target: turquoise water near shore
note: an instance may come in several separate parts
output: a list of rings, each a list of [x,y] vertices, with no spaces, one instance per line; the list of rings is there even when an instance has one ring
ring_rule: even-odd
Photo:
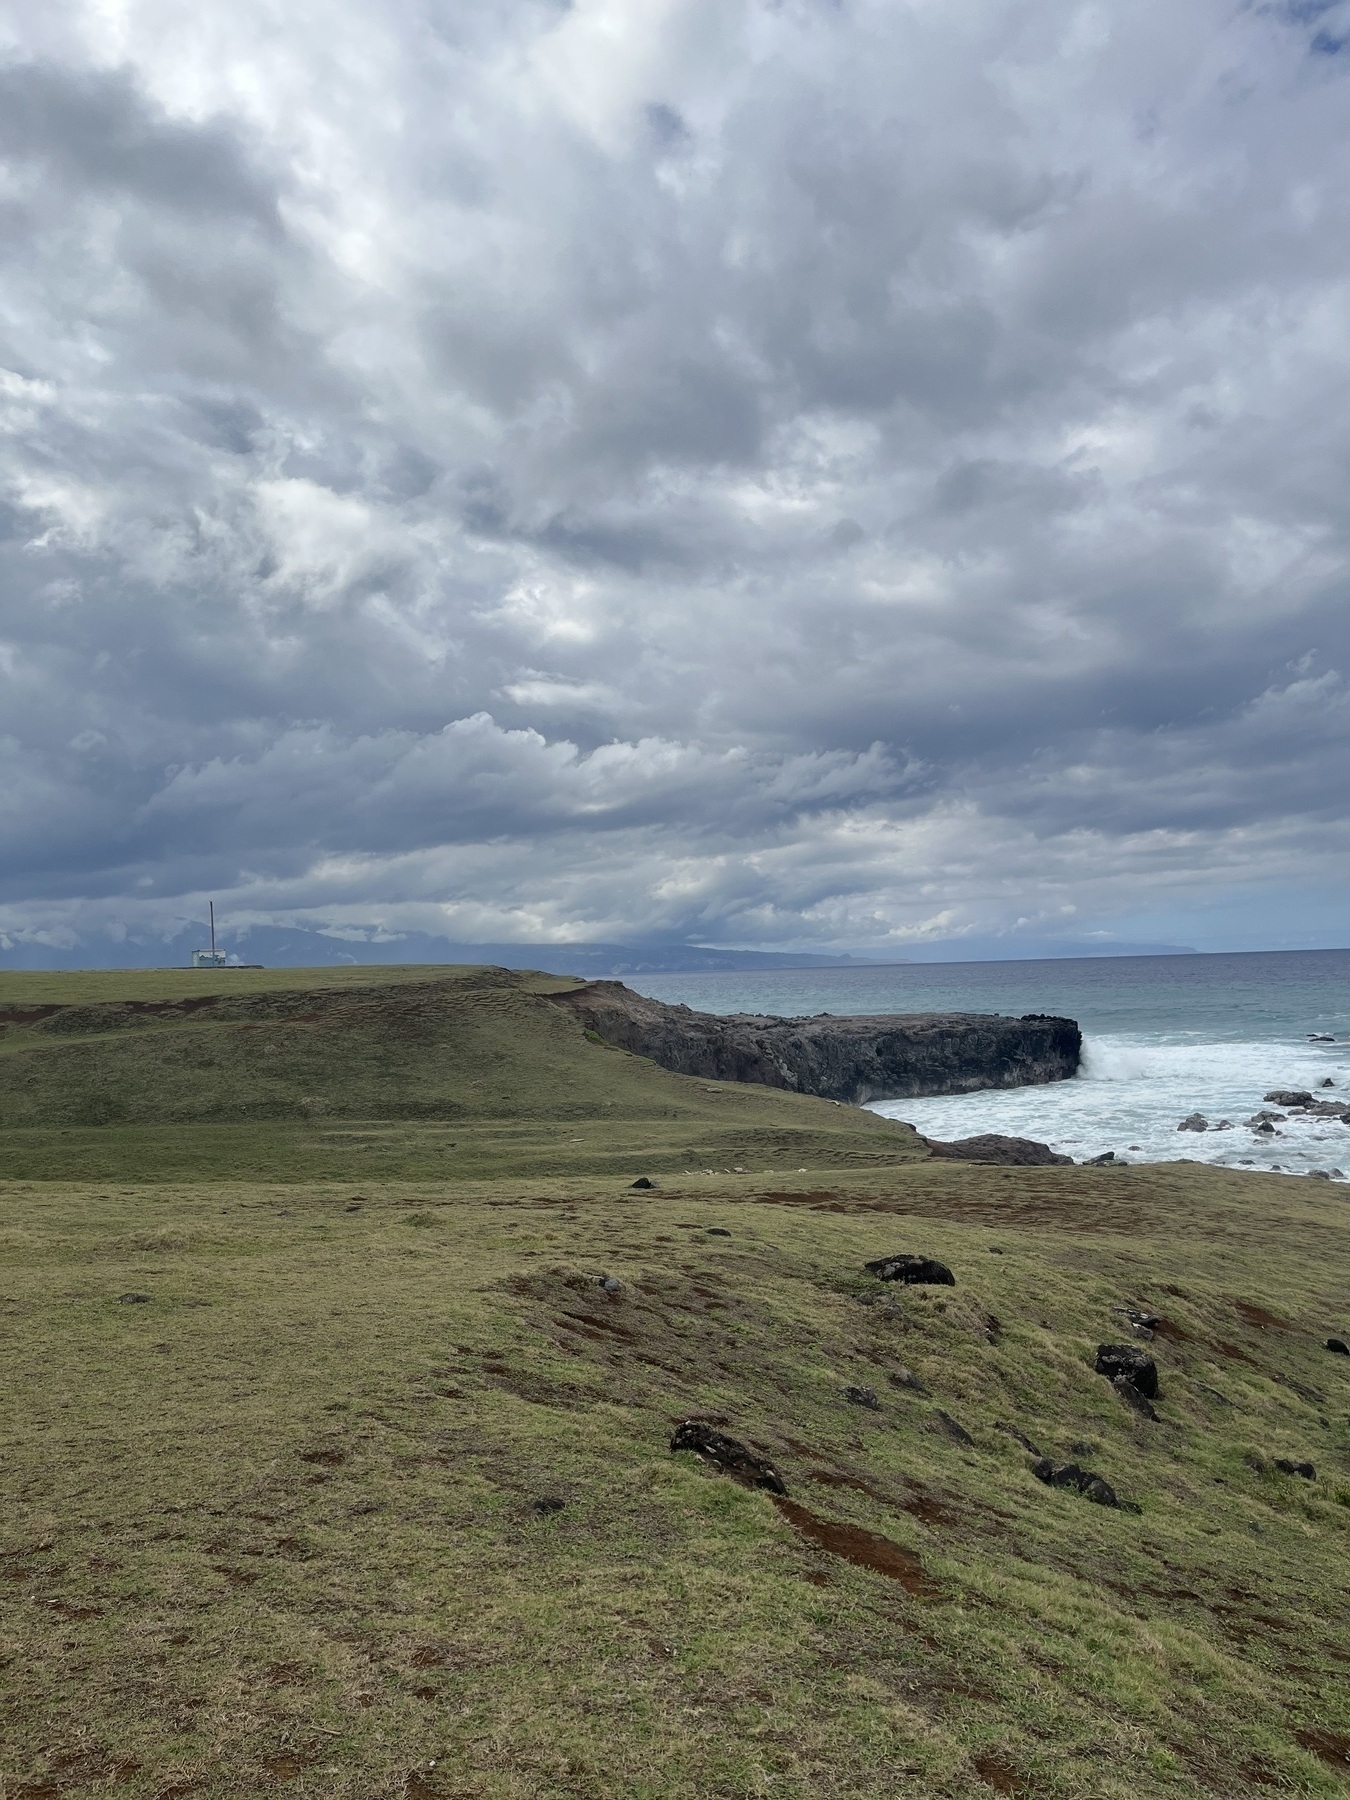
[[[1337,1121],[1285,1119],[1275,1139],[1259,1140],[1245,1124],[1272,1088],[1307,1088],[1350,1105],[1350,950],[953,964],[630,976],[628,985],[659,999],[715,1013],[754,1012],[787,1016],[942,1011],[1059,1014],[1077,1019],[1085,1034],[1083,1067],[1077,1080],[1043,1087],[875,1103],[873,1110],[910,1121],[928,1136],[953,1138],[994,1131],[1035,1138],[1081,1160],[1108,1151],[1137,1162],[1187,1159],[1306,1174],[1315,1169],[1350,1174],[1350,1128]],[[1179,1133],[1178,1121],[1196,1111],[1231,1129]]]

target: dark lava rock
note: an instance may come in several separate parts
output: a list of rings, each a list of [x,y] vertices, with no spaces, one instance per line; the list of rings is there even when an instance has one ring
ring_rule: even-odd
[[[150,1294],[138,1292],[129,1292],[118,1296],[118,1304],[135,1305],[150,1303],[154,1297]]]
[[[1137,1346],[1102,1344],[1098,1346],[1094,1370],[1113,1382],[1122,1377],[1139,1393],[1149,1399],[1156,1398],[1158,1391],[1157,1369],[1153,1358]]]
[[[1293,1107],[1305,1105],[1311,1102],[1313,1097],[1309,1090],[1272,1090],[1263,1096],[1264,1102],[1281,1107]]]
[[[1121,1504],[1113,1488],[1101,1477],[1073,1462],[1056,1468],[1048,1458],[1042,1457],[1032,1466],[1032,1473],[1045,1484],[1056,1488],[1073,1490],[1094,1503],[1113,1508],[1119,1508]]]
[[[1342,1355],[1350,1355],[1350,1347],[1345,1340],[1335,1337],[1328,1337],[1325,1341],[1325,1347],[1328,1351]]]
[[[1271,1136],[1275,1135],[1275,1128],[1273,1123],[1266,1118],[1248,1122],[1256,1135]]]
[[[1148,1340],[1152,1338],[1161,1322],[1159,1317],[1143,1309],[1123,1307],[1112,1309],[1128,1321],[1132,1328]]]
[[[1285,1458],[1275,1458],[1274,1467],[1281,1472],[1290,1475],[1296,1475],[1309,1480],[1314,1480],[1316,1476],[1315,1467],[1310,1461],[1295,1461]]]
[[[885,1282],[897,1282],[908,1285],[936,1285],[955,1286],[955,1278],[950,1269],[934,1259],[910,1253],[900,1253],[892,1256],[875,1259],[864,1264],[865,1271]]]
[[[936,1417],[946,1434],[955,1442],[965,1447],[974,1447],[974,1440],[970,1433],[957,1421],[943,1410],[937,1409]]]
[[[863,1386],[850,1385],[844,1387],[841,1391],[844,1398],[853,1404],[875,1411],[880,1411],[880,1401],[874,1390]]]
[[[634,1181],[630,1186],[632,1190],[650,1190],[654,1189],[655,1184],[648,1178],[644,1176]]]
[[[1113,1388],[1124,1402],[1133,1410],[1149,1420],[1156,1422],[1158,1417],[1151,1400],[1141,1393],[1125,1375],[1117,1375],[1112,1382]]]
[[[1031,1167],[1040,1166],[1072,1166],[1072,1157],[1054,1152],[1048,1145],[1032,1140],[998,1134],[982,1134],[950,1142],[923,1139],[933,1158],[1005,1166]]]
[[[563,1498],[556,1496],[542,1496],[532,1502],[533,1510],[542,1517],[554,1515],[565,1509],[567,1503]]]
[[[1204,1115],[1198,1112],[1194,1112],[1180,1122],[1176,1128],[1179,1131],[1186,1131],[1203,1132],[1209,1130],[1209,1124]]]
[[[708,1236],[724,1237],[729,1238],[732,1234],[729,1229],[718,1227],[710,1227],[706,1230]]]
[[[670,1441],[671,1451],[692,1450],[716,1468],[748,1486],[764,1489],[779,1495],[787,1495],[786,1485],[772,1464],[758,1456],[742,1443],[722,1433],[703,1421],[690,1419],[680,1423]]]
[[[1328,1077],[1323,1079],[1319,1085],[1323,1089],[1335,1087],[1335,1082],[1332,1078]]]
[[[1083,1166],[1088,1167],[1103,1167],[1112,1165],[1121,1166],[1129,1166],[1122,1161],[1118,1162],[1115,1152],[1108,1151],[1100,1155],[1086,1160]]]
[[[787,1018],[765,1015],[713,1015],[643,997],[614,980],[598,980],[548,998],[610,1044],[652,1059],[666,1069],[704,1079],[752,1082],[862,1106],[871,1100],[1011,1088],[1074,1078],[1080,1064],[1081,1032],[1073,1020],[1052,1017],[1015,1019],[995,1014],[924,1014]]]

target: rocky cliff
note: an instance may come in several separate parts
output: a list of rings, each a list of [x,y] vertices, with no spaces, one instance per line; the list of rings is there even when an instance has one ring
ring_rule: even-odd
[[[637,1053],[676,1073],[772,1086],[850,1103],[1047,1083],[1074,1077],[1080,1064],[1081,1034],[1075,1021],[1039,1015],[923,1014],[882,1016],[785,1018],[751,1015],[717,1016],[647,999],[616,981],[597,981],[551,997],[607,1042]]]

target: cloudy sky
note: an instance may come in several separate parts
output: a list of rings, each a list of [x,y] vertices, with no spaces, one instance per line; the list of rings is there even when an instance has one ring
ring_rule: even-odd
[[[211,896],[233,922],[473,940],[651,940],[904,953],[940,945],[1171,940],[1205,948],[1346,944],[1350,715],[1350,5],[1321,0],[429,0],[5,0],[0,23],[0,952],[176,932]]]

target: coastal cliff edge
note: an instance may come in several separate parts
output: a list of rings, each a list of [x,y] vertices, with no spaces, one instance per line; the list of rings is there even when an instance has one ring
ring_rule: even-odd
[[[861,1106],[871,1101],[1044,1084],[1072,1078],[1078,1071],[1083,1037],[1075,1020],[1037,1015],[1014,1018],[996,1014],[915,1014],[843,1017],[825,1014],[797,1019],[745,1014],[713,1015],[649,999],[612,980],[600,980],[549,997],[608,1043],[647,1057],[674,1073],[774,1087]]]

